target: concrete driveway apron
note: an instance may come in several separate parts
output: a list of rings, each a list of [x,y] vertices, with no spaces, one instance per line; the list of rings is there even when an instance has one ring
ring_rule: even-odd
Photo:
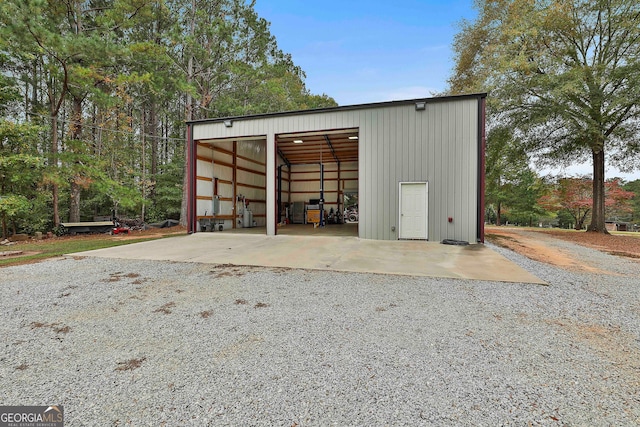
[[[391,241],[360,239],[356,237],[263,235],[224,233],[197,233],[190,235],[166,238],[123,246],[101,249],[72,254],[78,256],[186,262],[308,269],[368,273],[454,278],[479,280],[547,284],[490,248],[479,244],[465,246],[445,245],[436,242],[414,241]]]

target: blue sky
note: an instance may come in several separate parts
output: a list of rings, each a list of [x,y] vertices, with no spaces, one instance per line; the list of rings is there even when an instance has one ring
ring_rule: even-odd
[[[314,94],[326,94],[332,97],[341,105],[349,105],[433,96],[447,88],[447,79],[452,75],[453,61],[452,45],[462,19],[472,20],[477,16],[472,0],[401,0],[397,1],[357,0],[256,0],[255,8],[259,15],[271,23],[271,30],[281,50],[292,55],[294,62],[305,71],[307,88]],[[586,164],[537,172],[567,175],[592,174],[591,164]],[[628,179],[640,179],[640,171],[630,174],[621,173],[613,168],[607,168],[607,177],[618,176]]]
[[[295,63],[305,71],[307,88],[314,94],[326,93],[342,105],[346,105],[431,96],[447,88],[446,80],[451,74],[453,62],[452,43],[462,18],[472,19],[476,15],[471,0],[438,1],[432,0],[375,1],[351,0],[336,1],[290,0],[257,0],[255,7],[259,15],[271,23],[271,31],[283,51],[291,54]]]

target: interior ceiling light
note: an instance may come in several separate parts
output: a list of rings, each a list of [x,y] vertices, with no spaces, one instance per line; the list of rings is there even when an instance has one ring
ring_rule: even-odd
[[[294,140],[293,143],[296,144],[302,144],[303,142],[303,140]]]
[[[358,140],[358,136],[349,136],[348,139],[351,140]]]

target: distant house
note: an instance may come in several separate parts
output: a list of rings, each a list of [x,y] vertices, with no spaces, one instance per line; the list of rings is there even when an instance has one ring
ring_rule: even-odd
[[[467,95],[430,98],[237,117],[208,119],[188,122],[188,227],[191,232],[202,231],[201,224],[215,221],[220,228],[263,227],[267,235],[277,235],[280,224],[294,221],[294,214],[300,209],[324,209],[324,218],[329,211],[342,212],[350,195],[358,204],[357,234],[360,238],[388,240],[407,239],[439,241],[445,239],[484,242],[484,222],[485,93]]]
[[[607,230],[610,231],[630,231],[630,224],[626,222],[610,221],[606,221],[605,224]]]

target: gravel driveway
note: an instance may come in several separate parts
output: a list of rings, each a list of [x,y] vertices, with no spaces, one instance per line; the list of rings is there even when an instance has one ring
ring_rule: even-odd
[[[574,425],[607,426],[639,425],[640,416],[640,264],[560,241],[556,244],[609,271],[610,275],[570,272],[532,261],[499,247],[495,249],[547,282],[550,286],[347,273],[86,258],[69,258],[0,269],[3,297],[0,302],[0,405],[64,405],[66,426],[195,426],[254,425],[277,426],[378,425]]]

